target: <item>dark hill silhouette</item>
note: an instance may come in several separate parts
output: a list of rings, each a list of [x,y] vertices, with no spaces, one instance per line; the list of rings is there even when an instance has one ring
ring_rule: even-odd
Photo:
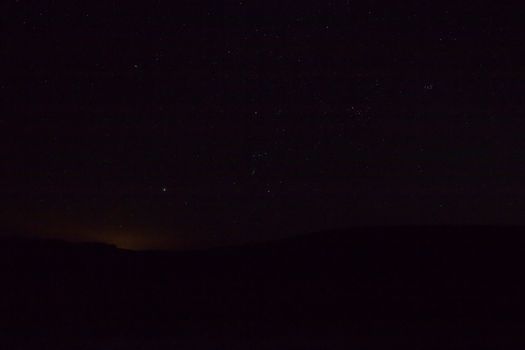
[[[338,332],[339,336],[357,325],[382,323],[427,325],[460,323],[488,327],[510,323],[516,325],[525,312],[523,273],[525,262],[525,236],[522,228],[474,227],[400,227],[396,228],[367,228],[319,233],[250,245],[184,252],[127,251],[103,244],[77,244],[55,241],[10,238],[2,240],[0,248],[0,269],[3,284],[0,302],[0,326],[5,334],[42,334],[63,333],[83,335],[121,334],[128,336],[189,336],[235,329],[245,332],[271,332],[277,329],[314,330],[318,332]]]

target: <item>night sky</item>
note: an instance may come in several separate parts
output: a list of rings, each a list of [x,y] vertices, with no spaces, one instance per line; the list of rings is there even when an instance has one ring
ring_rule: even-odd
[[[467,1],[451,4],[438,1],[304,1],[298,2],[256,1],[105,1],[98,4],[70,1],[19,1],[3,4],[0,92],[4,111],[0,119],[0,216],[3,234],[21,234],[109,242],[125,248],[181,248],[256,241],[331,229],[376,225],[455,225],[474,224],[525,225],[525,125],[523,121],[525,81],[522,20],[519,10],[496,2],[490,5]]]

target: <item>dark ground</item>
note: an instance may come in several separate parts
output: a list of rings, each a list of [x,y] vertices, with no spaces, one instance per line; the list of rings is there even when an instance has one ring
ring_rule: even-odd
[[[525,309],[523,274],[525,239],[522,228],[470,227],[366,228],[317,234],[248,246],[188,252],[133,252],[97,244],[72,244],[63,242],[14,238],[3,240],[0,257],[2,284],[0,303],[0,322],[5,349],[156,349],[329,349],[448,348],[521,348],[525,345],[523,316]]]

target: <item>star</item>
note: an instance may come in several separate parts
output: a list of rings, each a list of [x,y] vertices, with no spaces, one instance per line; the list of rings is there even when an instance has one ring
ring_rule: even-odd
[[[162,192],[167,192],[167,187],[162,187],[161,191],[162,189]]]

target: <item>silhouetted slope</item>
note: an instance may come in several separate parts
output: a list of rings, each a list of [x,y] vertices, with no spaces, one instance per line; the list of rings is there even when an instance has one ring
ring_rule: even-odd
[[[0,320],[2,329],[33,331],[68,328],[70,332],[139,332],[146,333],[185,332],[205,324],[215,328],[240,321],[262,327],[277,323],[287,324],[304,323],[319,327],[336,322],[354,323],[376,321],[436,321],[504,322],[518,319],[525,311],[523,277],[525,262],[525,237],[521,228],[466,227],[462,228],[433,227],[419,228],[401,227],[397,228],[373,228],[321,233],[252,245],[191,252],[131,252],[104,245],[87,245],[27,240],[4,240],[0,249],[0,268],[3,282],[0,303]]]

